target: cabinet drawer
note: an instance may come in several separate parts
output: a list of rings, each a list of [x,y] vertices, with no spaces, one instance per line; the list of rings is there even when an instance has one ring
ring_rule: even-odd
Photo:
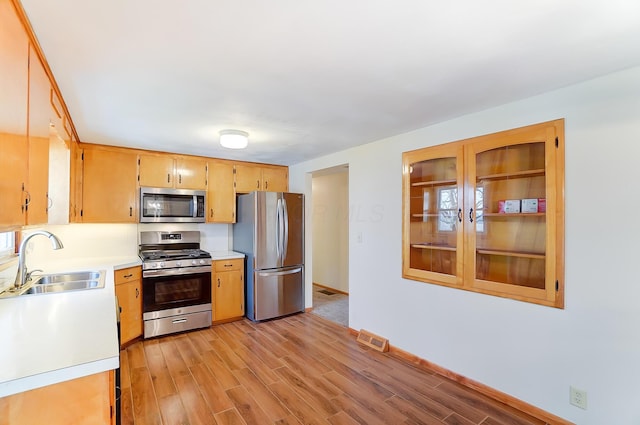
[[[214,270],[217,272],[221,272],[235,270],[243,270],[244,259],[232,259],[230,260],[222,260],[214,261]]]
[[[141,280],[141,267],[133,267],[129,268],[117,270],[114,271],[114,277],[116,285],[122,283],[135,280]]]

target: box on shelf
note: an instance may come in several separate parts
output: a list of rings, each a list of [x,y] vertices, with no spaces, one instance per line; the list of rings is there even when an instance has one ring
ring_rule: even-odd
[[[538,198],[532,198],[528,199],[522,199],[522,203],[521,207],[522,213],[537,213],[538,211]]]
[[[518,198],[518,200],[502,200],[498,201],[498,213],[521,213],[521,202]]]
[[[546,198],[538,198],[538,208],[537,212],[546,212]]]

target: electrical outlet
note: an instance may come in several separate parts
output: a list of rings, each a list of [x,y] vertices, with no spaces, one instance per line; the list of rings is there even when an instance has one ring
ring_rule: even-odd
[[[363,233],[361,232],[357,232],[357,242],[359,243],[363,243]]]
[[[587,409],[587,392],[583,390],[578,389],[570,385],[570,404],[585,410]]]

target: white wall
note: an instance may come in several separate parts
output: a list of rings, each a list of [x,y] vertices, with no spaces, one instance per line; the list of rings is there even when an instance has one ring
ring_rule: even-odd
[[[348,193],[348,171],[343,171],[326,175],[314,176],[312,182],[313,202],[312,221],[313,247],[313,282],[318,284],[336,289],[348,293],[349,289],[348,280],[349,204]]]
[[[227,251],[231,245],[231,241],[228,224],[69,224],[67,225],[50,225],[42,227],[26,227],[24,231],[26,235],[31,231],[42,228],[51,232],[58,236],[64,245],[64,249],[53,251],[50,242],[46,237],[35,237],[28,243],[27,256],[27,267],[32,268],[37,267],[37,263],[46,263],[60,259],[66,259],[90,257],[99,257],[138,256],[138,235],[140,231],[171,230],[199,230],[201,234],[201,248],[208,251]]]
[[[580,425],[640,424],[640,279],[637,268],[640,233],[640,197],[636,185],[640,180],[640,68],[634,68],[528,99],[459,118],[290,167],[290,190],[311,193],[311,179],[307,173],[345,163],[349,163],[350,239],[349,281],[350,285],[350,328],[363,328],[389,338],[391,344],[458,373],[509,394]],[[565,278],[566,306],[563,310],[401,279],[401,152],[559,118],[566,118],[566,273]],[[570,384],[588,392],[588,410],[581,410],[568,403]],[[307,263],[312,262],[312,234],[307,235]],[[357,232],[364,234],[362,244],[356,241]]]

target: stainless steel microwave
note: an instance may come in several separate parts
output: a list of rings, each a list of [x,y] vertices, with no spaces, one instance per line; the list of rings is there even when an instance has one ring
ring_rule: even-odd
[[[140,189],[140,223],[205,223],[205,191],[197,190],[142,187]]]

